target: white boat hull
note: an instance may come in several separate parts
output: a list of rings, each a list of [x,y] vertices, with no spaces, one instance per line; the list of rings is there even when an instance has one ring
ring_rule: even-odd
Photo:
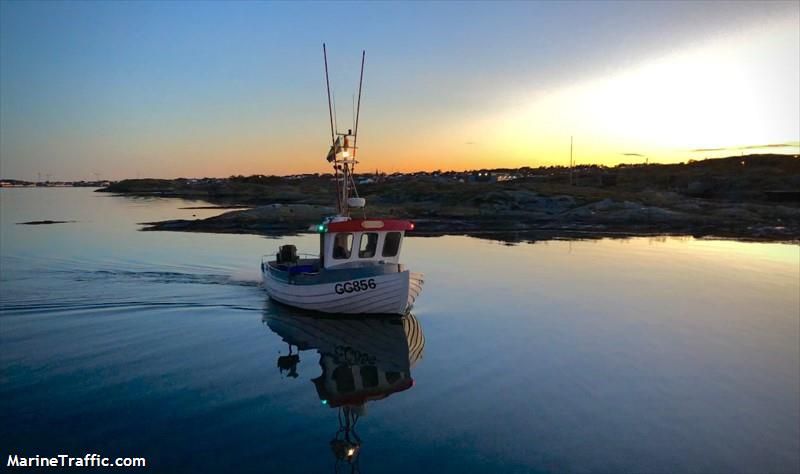
[[[424,283],[423,274],[406,270],[401,272],[379,275],[357,280],[303,285],[291,284],[274,277],[267,271],[263,272],[264,285],[271,298],[281,303],[303,309],[331,313],[356,314],[404,314],[411,308],[420,292]]]

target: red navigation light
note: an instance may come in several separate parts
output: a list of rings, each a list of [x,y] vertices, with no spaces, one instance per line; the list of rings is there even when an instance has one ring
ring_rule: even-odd
[[[414,223],[410,223],[409,226],[410,226],[410,230],[414,230],[415,225]]]

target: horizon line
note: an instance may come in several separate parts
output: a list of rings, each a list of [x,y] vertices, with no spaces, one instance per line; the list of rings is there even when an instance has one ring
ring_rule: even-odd
[[[180,176],[167,178],[145,177],[110,179],[58,180],[37,181],[21,179],[0,177],[0,181],[13,181],[35,183],[60,183],[93,182],[116,182],[128,180],[145,180],[216,179],[245,178],[257,176],[264,177],[284,178],[294,176],[318,176],[333,175],[331,171],[325,172],[312,172],[279,174],[252,174],[248,175],[238,174],[233,174],[226,176],[212,176],[194,177]],[[782,157],[800,159],[800,153],[752,153],[745,155],[732,155],[724,157],[717,157],[698,159],[691,159],[681,162],[669,163],[651,162],[645,163],[641,162],[621,163],[614,165],[607,165],[596,163],[586,163],[576,164],[571,168],[588,167],[594,167],[610,169],[623,167],[644,166],[652,167],[659,166],[677,166],[706,161],[765,156]],[[423,173],[429,174],[434,173],[446,174],[451,173],[467,173],[485,171],[535,169],[570,169],[568,165],[541,165],[534,167],[530,166],[485,168],[478,168],[459,170],[420,170],[404,172],[396,171],[390,173],[381,172],[379,168],[375,171],[389,176],[397,174],[405,175]],[[375,175],[374,171],[366,173],[354,173],[354,175]],[[646,156],[630,153],[623,155],[647,157]]]

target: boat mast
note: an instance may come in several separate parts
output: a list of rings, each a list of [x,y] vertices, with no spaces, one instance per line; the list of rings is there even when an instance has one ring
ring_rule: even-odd
[[[355,186],[354,174],[355,166],[358,163],[356,159],[358,126],[359,122],[361,95],[365,57],[365,51],[362,49],[362,56],[357,105],[355,111],[353,128],[344,133],[336,131],[335,102],[332,102],[327,61],[326,46],[323,42],[323,51],[325,62],[326,84],[327,88],[332,145],[327,159],[334,164],[337,198],[337,211],[340,216],[348,217],[350,210],[348,200],[353,193],[358,198],[358,193]],[[363,199],[360,204],[354,206],[363,208]],[[352,138],[352,144],[348,140]]]
[[[334,128],[334,124],[332,104],[328,70],[326,46],[323,42],[323,53],[324,57],[325,73],[330,123],[332,146],[332,152],[336,154],[336,134]],[[338,166],[334,158],[333,163],[335,173],[334,173],[336,185],[337,206],[337,210],[340,214],[342,211],[342,203],[340,199],[339,172]]]
[[[358,193],[355,185],[354,176],[355,165],[359,162],[356,160],[357,148],[357,144],[358,126],[360,114],[360,110],[361,94],[363,82],[363,76],[365,57],[365,50],[362,50],[362,56],[356,113],[355,118],[354,129],[349,131],[345,134],[339,134],[344,136],[344,144],[342,156],[342,165],[344,176],[343,196],[342,200],[344,208],[344,215],[349,216],[349,208],[348,199],[352,191],[358,198]],[[352,137],[353,141],[352,146],[348,143],[348,137]]]

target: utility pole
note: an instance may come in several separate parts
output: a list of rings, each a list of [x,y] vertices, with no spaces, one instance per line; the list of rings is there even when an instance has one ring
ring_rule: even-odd
[[[573,158],[573,138],[571,135],[570,140],[570,164],[569,181],[570,185],[574,185],[573,178],[573,169],[574,165]]]

